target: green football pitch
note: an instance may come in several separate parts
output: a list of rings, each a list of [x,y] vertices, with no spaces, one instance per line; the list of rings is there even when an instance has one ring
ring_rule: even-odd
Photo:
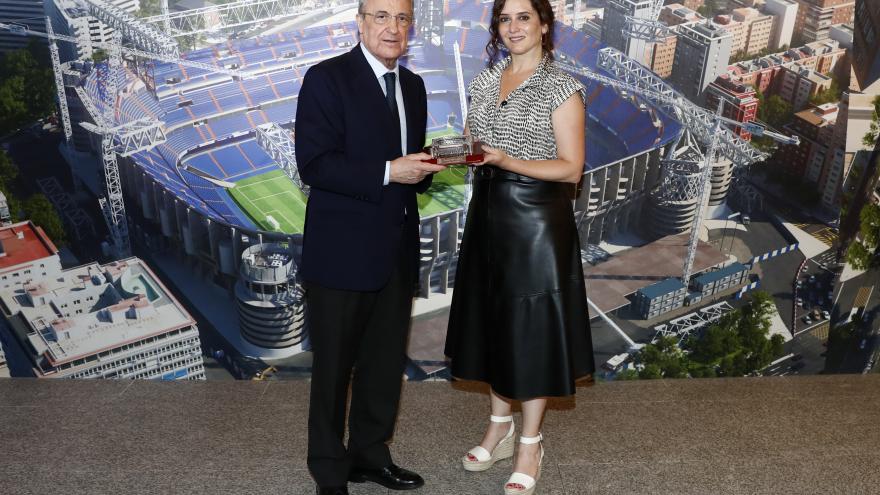
[[[236,182],[236,186],[227,190],[232,198],[260,228],[269,231],[278,231],[288,233],[301,233],[303,229],[306,205],[306,197],[282,170],[276,170]],[[270,218],[275,220],[274,224]]]
[[[455,166],[436,174],[433,179],[432,184],[426,194],[418,195],[418,202],[421,217],[425,217],[464,207],[464,175],[467,167]],[[442,130],[429,133],[426,140],[428,146],[433,138],[457,133],[451,130]]]
[[[290,233],[302,233],[304,223],[307,198],[282,170],[274,170],[266,173],[236,182],[236,186],[227,190],[234,202],[263,230]],[[465,167],[452,167],[435,175],[431,186],[427,193],[418,195],[418,201],[420,216],[425,217],[461,208],[464,201],[464,182]],[[429,145],[431,138],[455,133],[448,130],[430,133],[427,139]]]

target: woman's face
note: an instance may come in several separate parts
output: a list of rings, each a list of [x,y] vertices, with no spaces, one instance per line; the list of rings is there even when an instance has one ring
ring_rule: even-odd
[[[532,6],[530,0],[507,0],[499,16],[498,32],[507,50],[514,55],[521,55],[542,49],[542,35],[547,32],[548,26],[541,24],[539,15]]]

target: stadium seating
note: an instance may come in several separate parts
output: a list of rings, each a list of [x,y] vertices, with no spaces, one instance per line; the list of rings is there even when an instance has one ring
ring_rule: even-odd
[[[246,39],[234,40],[182,54],[186,59],[259,74],[236,81],[225,75],[169,63],[154,63],[149,71],[155,82],[155,94],[147,90],[129,70],[119,73],[120,87],[125,89],[115,108],[117,121],[124,122],[146,117],[163,121],[167,130],[167,142],[133,156],[134,161],[171,193],[210,218],[256,229],[223,188],[193,173],[186,168],[226,181],[237,181],[279,168],[255,141],[253,128],[271,121],[288,126],[295,118],[297,96],[309,64],[348,51],[357,41],[354,22],[303,29]],[[428,131],[445,129],[452,115],[459,133],[463,125],[452,53],[454,41],[460,44],[465,84],[485,67],[485,46],[490,36],[480,24],[488,22],[492,3],[481,0],[449,0],[445,19],[463,21],[447,25],[443,46],[440,50],[415,42],[402,63],[423,76],[428,93]],[[682,126],[662,111],[650,112],[638,106],[643,102],[581,77],[587,91],[587,168],[595,168],[654,148],[675,138]],[[566,26],[557,25],[556,54],[565,55],[566,62],[595,70],[600,42]],[[85,88],[102,110],[104,105],[97,96],[102,93],[94,73],[85,80]],[[292,68],[291,60],[302,66]]]

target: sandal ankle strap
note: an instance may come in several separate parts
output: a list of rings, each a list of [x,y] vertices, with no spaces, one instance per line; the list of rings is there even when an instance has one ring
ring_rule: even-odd
[[[490,422],[501,423],[513,422],[513,417],[512,415],[504,416],[500,416],[490,415]]]
[[[520,436],[519,439],[519,443],[524,444],[535,444],[540,442],[544,439],[541,433],[538,434],[538,435],[534,437],[530,437]]]

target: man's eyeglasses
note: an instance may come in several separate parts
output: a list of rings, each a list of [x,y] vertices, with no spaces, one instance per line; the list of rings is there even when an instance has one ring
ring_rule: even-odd
[[[411,15],[400,13],[402,14],[393,15],[387,12],[381,11],[373,13],[361,13],[362,16],[372,16],[375,23],[379,25],[384,25],[389,23],[393,17],[396,19],[399,26],[404,28],[408,27],[412,24],[413,20]]]

